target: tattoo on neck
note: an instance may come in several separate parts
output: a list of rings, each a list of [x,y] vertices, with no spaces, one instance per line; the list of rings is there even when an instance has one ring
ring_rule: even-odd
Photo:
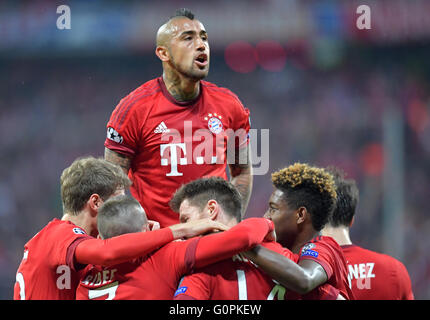
[[[189,101],[192,100],[197,97],[199,93],[199,89],[197,88],[198,89],[194,92],[186,93],[181,91],[177,88],[175,87],[171,87],[169,91],[173,98],[179,102]]]
[[[185,92],[181,87],[182,82],[180,77],[175,73],[170,70],[165,70],[163,79],[164,77],[165,84],[167,89],[174,99],[180,102],[188,101],[192,100],[197,97],[200,91],[200,87],[198,84],[196,87],[195,83],[191,83],[191,89],[189,92]]]

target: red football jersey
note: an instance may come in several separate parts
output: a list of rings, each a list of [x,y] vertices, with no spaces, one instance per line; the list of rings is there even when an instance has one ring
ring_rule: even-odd
[[[71,300],[75,299],[75,294],[79,281],[79,275],[74,265],[73,258],[73,252],[68,249],[75,248],[78,243],[89,238],[94,239],[86,234],[82,229],[70,222],[54,219],[29,241],[24,245],[24,255],[21,263],[17,271],[14,289],[14,300]]]
[[[198,270],[194,273],[183,278],[175,294],[175,300],[188,300],[192,299],[201,300],[285,300],[295,294],[287,294],[287,289],[277,282],[260,269],[255,264],[237,254],[231,259],[220,262]],[[292,261],[297,262],[299,256],[275,242],[263,242],[262,245],[268,249],[283,255]],[[336,299],[340,291],[329,284],[325,282],[318,290],[318,299]]]
[[[198,270],[194,273],[183,278],[175,294],[175,300],[187,300],[191,299],[202,300],[284,300],[285,296],[286,290],[282,285],[273,280],[253,263],[240,255],[236,255],[231,258]]]
[[[177,241],[169,243],[148,257],[137,259],[133,261],[110,267],[93,266],[89,265],[85,270],[84,274],[76,292],[76,300],[83,300],[166,300],[171,299],[178,283],[182,275],[190,271],[194,263],[195,251],[199,238],[183,241]]]
[[[187,240],[171,242],[150,255],[141,259],[111,267],[88,266],[85,271],[85,275],[81,278],[77,291],[76,299],[98,299],[102,300],[109,299],[121,300],[126,299],[141,300],[168,300],[172,299],[181,277],[192,271],[194,267],[199,268],[226,259],[261,242],[270,230],[274,230],[272,222],[263,218],[249,218],[225,232]]]
[[[412,291],[411,281],[407,270],[401,262],[390,256],[365,249],[355,245],[342,245],[343,252],[347,261],[349,274],[348,279],[352,290],[357,300],[414,300],[414,295]]]
[[[107,136],[104,146],[112,150],[132,157],[131,168],[128,175],[133,182],[131,193],[141,204],[150,219],[158,221],[163,228],[179,222],[178,214],[172,211],[168,204],[173,194],[181,185],[202,177],[211,176],[219,176],[226,179],[227,150],[234,150],[247,145],[249,128],[249,110],[244,108],[237,96],[230,91],[205,81],[201,81],[199,97],[190,102],[177,102],[167,90],[161,76],[160,77],[147,82],[122,99],[112,113],[107,125]]]
[[[289,291],[287,294],[287,299],[300,299],[311,300],[336,299],[338,293],[342,295],[345,299],[351,300],[355,299],[354,295],[349,286],[346,260],[339,245],[333,238],[325,236],[318,236],[303,246],[301,250],[298,263],[305,259],[310,259],[320,264],[325,270],[328,279],[326,283],[316,288],[305,295],[300,296],[297,294]]]

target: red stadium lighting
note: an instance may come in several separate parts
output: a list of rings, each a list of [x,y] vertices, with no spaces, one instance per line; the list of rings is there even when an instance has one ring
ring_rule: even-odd
[[[227,46],[225,50],[225,60],[227,64],[230,68],[236,72],[243,73],[249,73],[255,70],[257,63],[257,56],[255,48],[247,42],[243,41],[237,41]]]
[[[281,70],[285,67],[286,61],[286,50],[282,47],[280,43],[270,40],[263,40],[256,45],[256,49],[258,62],[262,68],[268,71],[275,72],[283,71]]]

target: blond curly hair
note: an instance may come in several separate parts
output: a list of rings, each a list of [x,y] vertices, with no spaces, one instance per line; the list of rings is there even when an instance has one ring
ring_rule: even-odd
[[[322,168],[315,167],[304,163],[295,163],[276,172],[271,175],[273,185],[278,189],[284,192],[286,203],[295,210],[303,206],[310,212],[313,226],[318,231],[322,229],[327,222],[335,207],[337,197],[336,186],[333,176],[328,172]]]

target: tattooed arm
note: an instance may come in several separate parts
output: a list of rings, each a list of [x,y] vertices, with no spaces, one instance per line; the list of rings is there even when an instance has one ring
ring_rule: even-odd
[[[253,182],[252,167],[250,151],[250,144],[244,148],[240,148],[238,152],[236,152],[235,157],[235,162],[229,164],[229,168],[231,177],[231,182],[238,190],[242,197],[242,218],[244,217],[248,206],[252,190]]]
[[[124,171],[127,175],[130,168],[132,159],[120,153],[111,150],[105,147],[104,159],[112,163],[119,165]]]

